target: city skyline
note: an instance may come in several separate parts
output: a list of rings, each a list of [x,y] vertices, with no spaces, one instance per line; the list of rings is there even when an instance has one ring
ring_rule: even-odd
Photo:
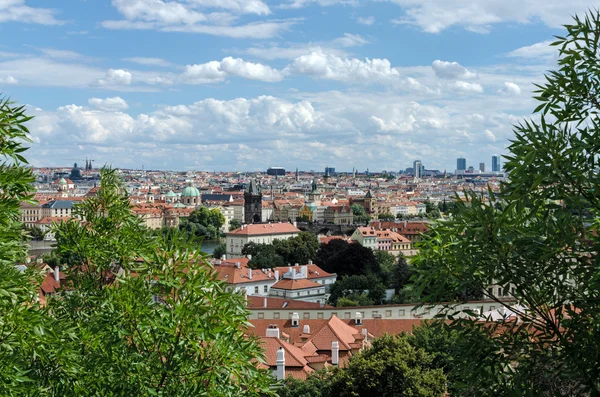
[[[116,0],[109,2],[73,2],[18,0],[0,5],[0,33],[12,40],[0,46],[0,93],[30,107],[28,113],[36,117],[29,125],[34,140],[30,155],[33,166],[69,166],[75,159],[94,158],[96,166],[107,163],[116,167],[184,170],[257,171],[273,166],[320,170],[335,163],[338,170],[403,170],[419,158],[427,168],[453,171],[456,158],[465,156],[473,167],[484,161],[491,167],[488,153],[503,154],[514,125],[535,108],[531,95],[534,82],[542,81],[544,72],[555,64],[556,52],[547,45],[574,13],[587,9],[587,3],[531,0],[521,2],[521,10],[498,0],[482,3],[473,0],[450,6],[444,1],[283,0],[266,2],[261,0],[217,2],[209,0],[180,1]]]

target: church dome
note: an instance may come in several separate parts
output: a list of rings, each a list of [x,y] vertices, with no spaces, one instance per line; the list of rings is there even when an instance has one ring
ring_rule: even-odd
[[[58,182],[59,185],[67,185],[67,181],[63,178],[60,178]]]
[[[181,195],[183,197],[199,197],[200,195],[200,193],[198,189],[192,185],[191,181],[190,183],[183,191]]]
[[[165,197],[170,198],[176,197],[177,196],[176,193],[175,194],[172,190],[168,190],[170,191],[165,195]]]

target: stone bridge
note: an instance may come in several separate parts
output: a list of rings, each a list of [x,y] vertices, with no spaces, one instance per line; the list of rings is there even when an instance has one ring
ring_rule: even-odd
[[[320,234],[325,235],[329,234],[332,235],[345,235],[350,236],[356,229],[358,227],[364,225],[359,225],[355,224],[351,225],[345,225],[323,224],[310,223],[298,222],[297,226],[300,230],[310,232],[316,235]]]

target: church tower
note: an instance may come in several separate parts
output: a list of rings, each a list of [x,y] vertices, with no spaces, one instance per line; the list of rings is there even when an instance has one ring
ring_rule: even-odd
[[[262,194],[260,188],[253,178],[250,182],[248,189],[244,193],[244,220],[245,224],[260,223],[262,222]]]

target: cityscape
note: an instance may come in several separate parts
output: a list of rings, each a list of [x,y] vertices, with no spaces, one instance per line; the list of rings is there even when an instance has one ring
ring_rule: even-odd
[[[584,1],[366,0],[150,0],[72,1],[0,0],[0,73],[0,396],[203,396],[310,397],[595,396],[600,394],[600,271],[598,266],[600,247],[600,133],[597,71],[600,67],[600,10]]]

